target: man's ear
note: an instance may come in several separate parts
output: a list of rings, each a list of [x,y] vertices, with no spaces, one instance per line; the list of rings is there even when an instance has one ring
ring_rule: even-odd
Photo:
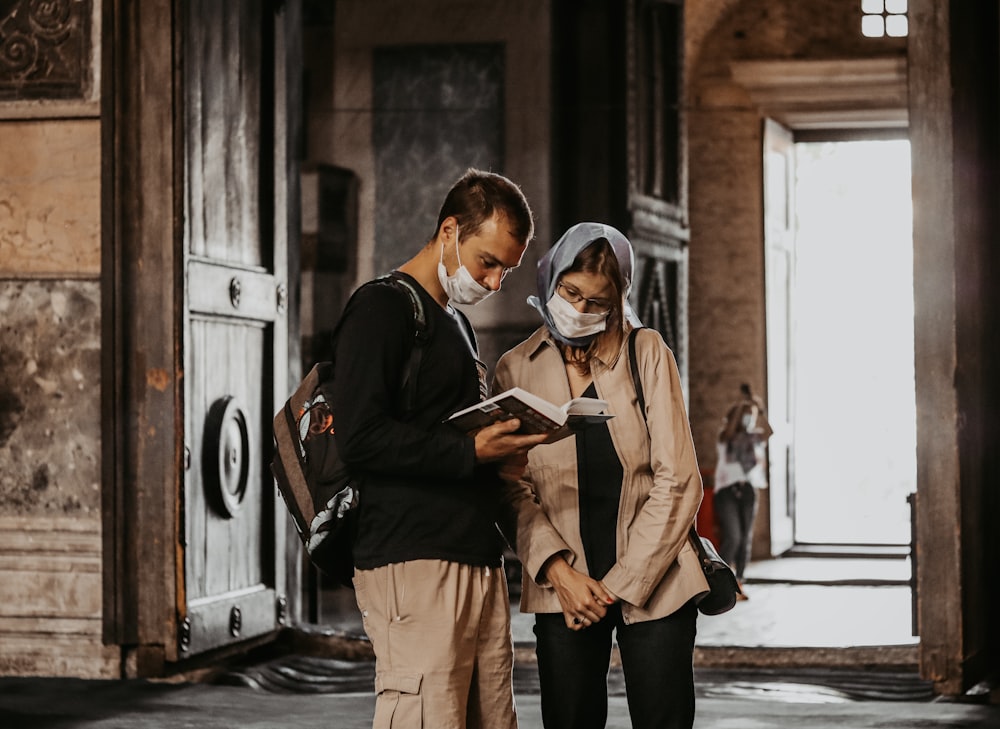
[[[458,222],[456,216],[447,216],[441,223],[438,229],[438,237],[448,241],[453,241],[458,231]]]

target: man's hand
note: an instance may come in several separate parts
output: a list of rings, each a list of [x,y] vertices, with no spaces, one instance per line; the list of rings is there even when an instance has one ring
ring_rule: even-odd
[[[520,426],[520,421],[515,419],[505,421],[501,421],[481,429],[475,434],[475,443],[476,461],[481,462],[488,462],[504,460],[511,456],[525,456],[531,448],[541,443],[547,438],[547,434],[523,435],[514,434]]]

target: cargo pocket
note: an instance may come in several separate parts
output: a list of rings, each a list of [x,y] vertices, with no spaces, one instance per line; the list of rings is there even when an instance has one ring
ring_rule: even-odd
[[[422,698],[420,692],[422,675],[390,672],[381,672],[376,675],[375,686],[377,697],[373,729],[419,729],[423,727],[422,716]]]

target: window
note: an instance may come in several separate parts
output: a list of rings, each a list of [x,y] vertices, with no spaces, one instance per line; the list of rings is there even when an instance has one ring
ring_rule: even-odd
[[[862,34],[867,37],[904,37],[908,35],[907,0],[861,0],[862,16]]]

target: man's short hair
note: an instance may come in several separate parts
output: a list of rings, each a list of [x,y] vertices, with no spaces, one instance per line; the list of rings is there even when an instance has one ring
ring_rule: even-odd
[[[469,168],[454,184],[449,191],[441,208],[433,237],[437,235],[442,222],[449,216],[456,217],[462,236],[476,235],[485,223],[497,212],[505,219],[513,236],[526,245],[534,235],[533,216],[526,198],[519,187],[509,179],[499,174]]]

